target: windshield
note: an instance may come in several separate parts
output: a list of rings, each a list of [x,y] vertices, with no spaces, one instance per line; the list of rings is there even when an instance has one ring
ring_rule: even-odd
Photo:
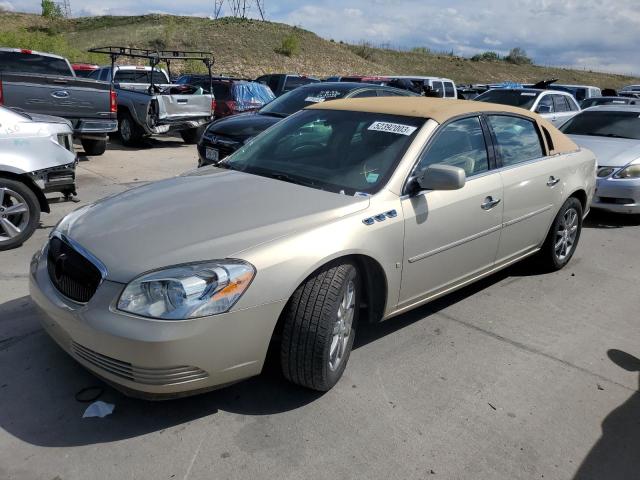
[[[118,83],[145,84],[151,84],[151,71],[145,70],[116,70],[115,79],[114,81]],[[153,72],[153,84],[165,84],[170,83],[164,73],[157,70]]]
[[[296,89],[281,96],[271,102],[260,110],[260,114],[270,114],[284,117],[292,114],[310,105],[330,100],[343,98],[351,89],[338,89],[334,87],[320,86],[314,87],[308,87]]]
[[[519,107],[526,109],[531,109],[540,92],[529,90],[524,90],[514,89],[512,90],[489,90],[475,98],[476,101],[481,101]]]
[[[347,195],[377,193],[388,180],[425,120],[421,118],[362,112],[312,109],[300,112],[279,123],[254,139],[219,164],[220,168],[229,168]]]
[[[636,111],[586,111],[575,116],[564,124],[560,129],[563,133],[567,134],[597,136],[634,139],[640,140],[640,112]]]

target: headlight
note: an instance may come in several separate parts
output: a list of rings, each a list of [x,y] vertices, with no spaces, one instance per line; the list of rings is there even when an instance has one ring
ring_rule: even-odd
[[[633,164],[626,167],[616,174],[615,173],[614,178],[619,179],[631,179],[640,178],[640,164]]]
[[[167,320],[179,320],[202,317],[226,312],[235,304],[250,284],[255,274],[254,266],[238,260],[221,260],[173,267],[142,275],[127,285],[118,302],[118,309],[123,311],[142,316]]]

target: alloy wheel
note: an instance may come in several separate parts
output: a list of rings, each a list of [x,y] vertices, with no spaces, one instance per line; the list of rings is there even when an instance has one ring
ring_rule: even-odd
[[[342,363],[349,344],[355,311],[355,304],[356,294],[354,281],[350,280],[348,283],[339,306],[332,334],[333,334],[329,350],[329,367],[332,371],[336,371]]]
[[[22,233],[29,223],[30,215],[28,204],[24,198],[18,193],[8,188],[4,188],[0,187],[0,242],[8,241],[16,237]]]
[[[571,253],[574,247],[578,231],[579,221],[577,209],[569,208],[564,213],[558,225],[555,235],[554,246],[554,251],[558,261],[563,262]]]

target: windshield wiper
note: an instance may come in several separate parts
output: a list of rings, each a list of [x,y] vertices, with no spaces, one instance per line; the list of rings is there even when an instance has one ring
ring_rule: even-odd
[[[315,188],[319,188],[315,182],[301,179],[296,177],[292,177],[284,173],[272,172],[265,173],[261,175],[278,180],[309,187]]]

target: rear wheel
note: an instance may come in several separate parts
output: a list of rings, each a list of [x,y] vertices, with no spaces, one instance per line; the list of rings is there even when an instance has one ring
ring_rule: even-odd
[[[205,130],[205,126],[199,126],[201,127],[193,128],[189,129],[180,131],[180,134],[183,140],[187,144],[197,144]]]
[[[88,139],[81,139],[81,143],[86,154],[90,156],[97,156],[101,155],[106,151],[107,145],[107,139],[102,140]]]
[[[128,146],[135,146],[139,144],[143,136],[143,132],[128,112],[124,112],[119,115],[119,126],[118,132],[123,145]]]
[[[315,390],[326,391],[332,388],[342,376],[352,348],[358,316],[360,293],[360,281],[357,269],[352,262],[329,264],[314,274],[297,289],[286,307],[280,352],[282,370],[285,377],[292,382]]]
[[[551,270],[558,270],[563,268],[571,259],[577,247],[581,233],[583,212],[582,205],[578,199],[574,197],[570,197],[563,205],[555,218],[551,228],[540,252],[540,257],[545,267]]]
[[[0,251],[14,248],[20,246],[33,234],[39,223],[41,210],[37,197],[31,189],[23,183],[13,180],[0,178]]]

